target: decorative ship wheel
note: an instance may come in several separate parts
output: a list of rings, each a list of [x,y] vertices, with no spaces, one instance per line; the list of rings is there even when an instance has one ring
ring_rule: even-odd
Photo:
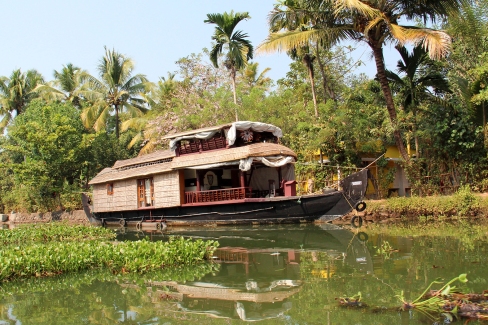
[[[241,131],[240,136],[245,142],[251,142],[253,139],[253,132],[250,130],[243,130],[245,131]]]

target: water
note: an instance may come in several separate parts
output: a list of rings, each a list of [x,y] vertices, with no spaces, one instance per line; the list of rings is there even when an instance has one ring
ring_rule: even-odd
[[[182,229],[164,233],[157,232],[141,233],[119,230],[118,240],[135,240],[147,235],[153,240],[166,240],[171,233],[196,238],[219,240],[220,245],[213,263],[198,269],[183,268],[164,278],[157,274],[139,275],[114,275],[107,271],[95,271],[49,278],[21,280],[0,285],[0,324],[196,324],[235,324],[247,322],[266,324],[439,324],[450,322],[448,316],[427,314],[418,310],[400,311],[401,302],[397,296],[403,291],[404,300],[413,301],[436,277],[446,281],[467,272],[469,281],[465,284],[455,283],[466,292],[481,292],[488,289],[488,241],[484,240],[472,240],[473,236],[449,237],[444,236],[426,237],[390,236],[365,232],[357,232],[325,225],[286,226]],[[351,297],[360,293],[364,307],[340,307],[339,298]]]

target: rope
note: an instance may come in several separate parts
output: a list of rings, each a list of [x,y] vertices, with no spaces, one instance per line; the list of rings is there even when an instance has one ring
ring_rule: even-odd
[[[381,158],[387,153],[385,151],[385,153],[381,155],[376,159],[372,162],[362,169],[361,170],[361,171],[367,168],[373,164]]]

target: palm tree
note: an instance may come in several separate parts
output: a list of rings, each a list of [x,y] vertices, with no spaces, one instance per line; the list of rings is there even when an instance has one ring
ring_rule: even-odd
[[[299,48],[294,48],[288,51],[288,55],[295,61],[301,60],[305,67],[306,67],[311,88],[312,96],[314,107],[315,117],[317,118],[319,117],[317,105],[317,99],[314,80],[315,75],[313,63],[317,57],[310,52],[308,46],[303,46]]]
[[[81,69],[73,65],[72,63],[65,64],[60,72],[54,70],[54,81],[44,84],[39,84],[35,90],[48,100],[58,101],[56,100],[72,102],[75,107],[81,108],[81,103],[82,99],[81,92],[85,91],[86,82],[90,76],[87,71]]]
[[[44,82],[42,75],[35,70],[28,70],[25,74],[19,69],[13,71],[10,77],[0,77],[0,114],[4,116],[0,122],[0,132],[11,122],[14,117],[22,113],[31,100],[37,97],[37,94],[34,90],[37,85]]]
[[[258,73],[259,69],[259,63],[255,62],[250,63],[241,71],[243,80],[247,85],[251,89],[255,87],[265,90],[268,90],[272,82],[272,80],[265,75],[271,70],[269,67],[265,68],[262,72]]]
[[[160,138],[161,130],[158,130],[159,123],[154,123],[157,118],[154,117],[155,114],[166,116],[166,117],[172,114],[171,105],[179,81],[174,80],[176,75],[172,73],[168,72],[166,77],[161,77],[156,86],[152,88],[150,93],[142,94],[142,96],[152,108],[150,113],[128,119],[121,124],[121,131],[123,132],[130,129],[136,132],[135,136],[131,140],[127,147],[130,149],[136,144],[142,141],[144,143],[139,153],[147,153],[152,151],[157,145]]]
[[[215,31],[212,38],[216,43],[213,47],[210,53],[210,59],[214,65],[214,66],[218,68],[218,60],[219,56],[223,51],[226,46],[227,48],[227,53],[223,63],[226,68],[230,71],[230,75],[232,79],[234,102],[237,106],[236,83],[236,72],[247,65],[248,60],[252,59],[254,50],[250,41],[246,39],[248,35],[239,30],[235,31],[234,30],[236,26],[240,21],[251,18],[247,12],[239,13],[235,13],[232,11],[229,13],[225,12],[222,14],[207,14],[207,19],[203,22],[207,23],[216,24]],[[236,110],[236,121],[238,120],[237,109]]]
[[[120,122],[119,113],[125,110],[129,113],[131,117],[141,116],[147,111],[146,102],[144,98],[144,93],[148,91],[151,86],[144,74],[139,74],[132,76],[134,65],[133,61],[123,55],[112,50],[105,49],[105,55],[102,59],[98,67],[100,75],[100,80],[90,75],[89,82],[90,90],[82,91],[80,94],[92,103],[82,112],[82,120],[87,128],[92,127],[97,131],[105,128],[107,119],[113,112],[115,116],[115,129],[116,137],[119,138],[119,126]]]
[[[283,13],[278,4],[271,13],[269,23],[271,33],[277,33],[283,30],[286,31],[300,34],[300,32],[306,32],[311,28],[306,22],[313,17],[307,14],[306,11],[301,8],[301,5],[309,6],[301,0],[291,0],[286,2],[286,5],[289,10]],[[313,63],[317,57],[309,50],[313,47],[318,47],[318,43],[315,41],[315,46],[311,46],[313,42],[304,42],[298,46],[294,46],[286,49],[290,58],[296,61],[301,61],[307,69],[309,81],[310,83],[314,107],[315,117],[318,117],[317,99],[314,80],[314,68]]]
[[[416,134],[417,117],[418,113],[418,107],[423,100],[431,98],[435,99],[437,95],[450,92],[449,84],[444,75],[430,67],[433,63],[425,49],[421,45],[416,45],[410,54],[405,47],[396,47],[402,59],[397,62],[397,74],[391,71],[386,70],[387,79],[398,88],[402,101],[402,108],[407,112],[412,112],[414,121],[411,131],[414,133],[417,156],[419,158],[419,151],[418,138]]]
[[[426,23],[430,21],[434,23],[440,18],[446,17],[450,13],[457,12],[464,0],[442,0],[422,1],[400,0],[373,0],[369,1],[355,0],[291,0],[293,7],[287,7],[288,2],[282,2],[285,10],[280,9],[281,4],[271,13],[269,26],[273,26],[273,21],[282,17],[289,19],[295,18],[308,26],[306,30],[297,29],[283,32],[272,32],[260,47],[260,51],[272,51],[287,50],[308,44],[312,42],[320,42],[329,46],[339,43],[344,40],[363,41],[371,48],[377,69],[377,77],[380,83],[385,99],[388,112],[394,131],[395,142],[404,160],[409,162],[409,157],[405,148],[397,119],[397,115],[394,101],[387,77],[383,52],[383,47],[388,41],[402,45],[408,42],[415,44],[422,44],[432,58],[440,58],[447,54],[451,41],[450,37],[443,31],[422,27],[399,25],[400,21],[410,21],[418,19]]]

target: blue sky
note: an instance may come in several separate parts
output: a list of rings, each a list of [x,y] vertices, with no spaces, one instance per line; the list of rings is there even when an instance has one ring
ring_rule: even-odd
[[[248,11],[252,19],[239,23],[238,28],[248,34],[255,48],[267,37],[267,15],[272,10],[275,0],[179,0],[175,1],[153,0],[130,1],[124,0],[18,0],[14,1],[0,0],[2,11],[0,23],[4,41],[0,56],[0,76],[9,76],[14,69],[20,68],[24,71],[35,68],[48,80],[52,80],[53,70],[60,70],[63,64],[72,63],[95,74],[97,65],[104,53],[104,46],[110,47],[136,61],[136,73],[145,74],[152,81],[157,81],[161,77],[177,70],[175,61],[192,53],[200,53],[204,47],[210,48],[214,26],[203,23],[207,13],[219,13],[232,10],[239,12]],[[256,56],[254,61],[259,62],[261,70],[268,66],[272,69],[267,75],[276,80],[285,76],[290,61],[284,53]],[[354,55],[367,63],[360,70],[373,77],[375,69],[373,61],[369,59],[369,50],[362,44]],[[389,68],[393,68],[397,57],[386,60]]]

